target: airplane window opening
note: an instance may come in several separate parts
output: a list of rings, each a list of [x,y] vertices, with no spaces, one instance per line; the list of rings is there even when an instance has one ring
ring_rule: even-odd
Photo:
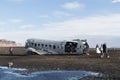
[[[51,45],[48,46],[51,48]]]
[[[35,48],[37,46],[36,42],[35,44]]]
[[[47,47],[47,44],[44,46]]]
[[[37,45],[40,46],[40,44]]]
[[[44,45],[45,44],[41,44],[42,48]]]
[[[57,46],[53,45],[53,49],[56,49],[56,47]]]

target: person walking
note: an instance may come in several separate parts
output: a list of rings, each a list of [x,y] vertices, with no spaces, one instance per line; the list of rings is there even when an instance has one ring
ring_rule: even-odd
[[[101,53],[98,43],[96,46],[96,53],[99,54]]]
[[[13,55],[13,48],[11,46],[9,49],[9,54],[12,55]]]
[[[108,59],[110,57],[108,51],[106,43],[104,43],[103,46],[103,56],[102,54],[103,58],[105,55]]]

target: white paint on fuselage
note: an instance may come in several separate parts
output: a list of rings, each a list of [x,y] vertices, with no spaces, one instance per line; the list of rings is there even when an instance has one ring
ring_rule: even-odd
[[[26,41],[26,45],[27,51],[31,51],[38,54],[68,54],[72,53],[81,54],[83,53],[84,46],[82,42],[80,41],[56,41],[48,40],[34,39],[29,39]]]

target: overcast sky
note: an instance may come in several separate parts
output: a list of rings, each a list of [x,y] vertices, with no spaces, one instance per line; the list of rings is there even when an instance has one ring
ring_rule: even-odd
[[[114,45],[114,43],[116,39],[120,39],[120,0],[0,0],[0,38],[3,39],[11,40],[24,44],[26,39],[31,38],[47,39],[58,40],[63,40],[77,38],[83,39],[88,37],[88,41],[90,39],[92,44],[91,35],[93,40],[98,38],[98,36],[102,36],[102,40],[108,41],[108,45],[110,40],[114,40],[109,44],[115,46],[120,46],[120,44],[116,44]],[[99,41],[101,39],[99,39],[95,41]],[[93,43],[96,44],[97,42],[94,43],[94,40]],[[114,37],[114,39],[111,38]]]

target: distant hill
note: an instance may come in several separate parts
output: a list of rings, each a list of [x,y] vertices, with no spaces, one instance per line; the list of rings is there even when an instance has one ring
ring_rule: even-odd
[[[4,39],[0,39],[0,47],[14,47],[21,46],[19,45],[14,41],[12,41]]]

